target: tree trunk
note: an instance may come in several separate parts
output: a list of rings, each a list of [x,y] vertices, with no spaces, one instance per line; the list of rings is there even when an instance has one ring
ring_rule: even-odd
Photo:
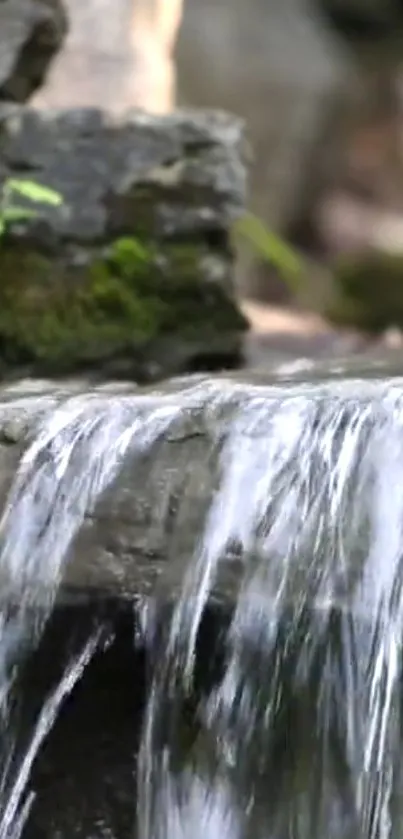
[[[82,106],[104,107],[118,112],[130,107],[139,107],[154,113],[167,113],[175,106],[175,70],[173,52],[175,41],[182,15],[183,0],[116,0],[116,5],[107,0],[66,0],[70,29],[65,47],[55,61],[46,84],[33,102],[38,105],[55,107]]]

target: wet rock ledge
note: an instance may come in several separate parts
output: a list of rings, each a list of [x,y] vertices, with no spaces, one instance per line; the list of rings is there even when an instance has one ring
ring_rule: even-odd
[[[160,596],[170,601],[177,596],[185,569],[196,546],[196,535],[202,531],[214,489],[220,480],[219,465],[215,444],[218,426],[223,422],[223,432],[237,405],[238,391],[229,386],[228,398],[209,412],[206,402],[211,387],[216,390],[215,380],[197,376],[169,381],[158,388],[137,388],[129,383],[115,382],[93,385],[79,379],[59,383],[43,380],[28,380],[0,389],[0,508],[13,507],[10,494],[22,457],[41,430],[59,411],[72,418],[77,408],[77,418],[73,420],[76,439],[94,419],[104,416],[106,425],[114,416],[118,419],[117,430],[123,431],[140,419],[134,441],[122,463],[117,476],[100,496],[94,508],[89,510],[70,550],[59,598],[59,605],[79,607],[85,603]],[[49,461],[49,469],[35,491],[36,513],[42,521],[45,514],[47,499],[62,495],[75,505],[73,488],[66,482],[59,486],[56,474],[57,451],[51,442],[42,455]],[[166,432],[139,453],[136,449],[136,440],[147,426],[152,408],[164,407],[175,410],[175,419]],[[78,486],[94,465],[101,468],[102,450],[95,445],[92,458],[86,440],[74,456],[74,479]],[[116,442],[116,435],[112,431],[106,452],[106,459]],[[24,489],[29,496],[31,485],[29,476]],[[34,586],[42,585],[36,572]],[[39,470],[44,465],[41,455]],[[119,416],[125,417],[120,425]]]
[[[249,491],[259,466],[269,457],[270,428],[278,436],[278,422],[287,422],[287,403],[295,421],[305,416],[301,442],[312,436],[312,467],[318,481],[331,482],[332,469],[325,468],[317,440],[318,428],[329,423],[329,417],[343,415],[347,430],[357,411],[367,410],[369,433],[388,406],[394,387],[399,396],[403,380],[381,381],[373,380],[325,380],[302,384],[282,382],[273,372],[271,376],[250,374],[215,377],[194,376],[170,381],[156,389],[115,382],[90,387],[87,381],[74,380],[62,385],[44,381],[27,381],[0,391],[0,504],[3,509],[22,455],[45,422],[52,421],[54,429],[66,426],[66,417],[73,433],[63,431],[52,444],[51,434],[38,462],[43,478],[34,486],[36,471],[29,472],[22,491],[34,498],[34,514],[41,523],[51,517],[55,501],[69,504],[68,518],[78,498],[76,491],[94,470],[97,481],[106,461],[110,466],[115,444],[134,428],[133,441],[118,462],[118,470],[86,514],[68,555],[60,595],[60,604],[81,604],[89,600],[161,597],[165,602],[175,600],[203,530],[213,497],[227,475],[227,459],[219,457],[242,407],[243,421],[235,451],[247,456]],[[254,558],[243,556],[229,529],[230,541],[224,540],[221,570],[213,598],[215,604],[233,602],[244,566]],[[290,604],[301,590],[308,594],[316,576],[311,574],[311,555],[305,546],[288,576]],[[351,553],[351,578],[347,575],[347,587],[337,595],[339,604],[347,603],[357,581],[368,545],[348,545]],[[298,460],[291,440],[283,490],[298,484]],[[57,474],[63,442],[74,463],[68,480],[59,485]],[[92,444],[87,432],[99,419],[107,435]],[[63,423],[55,423],[56,410],[62,413]],[[41,584],[36,568],[34,585]],[[271,416],[277,419],[277,425],[271,426]],[[336,604],[329,600],[326,609]]]

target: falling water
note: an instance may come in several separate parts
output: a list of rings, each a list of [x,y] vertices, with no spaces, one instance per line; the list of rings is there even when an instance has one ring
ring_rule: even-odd
[[[34,732],[28,746],[13,775],[8,771],[11,765],[12,751],[7,756],[7,760],[3,763],[2,784],[2,799],[3,807],[0,816],[0,839],[20,839],[24,827],[27,821],[34,798],[34,792],[27,792],[27,786],[32,766],[40,748],[55,722],[58,712],[65,698],[70,694],[96,650],[102,630],[98,629],[85,645],[79,655],[74,657],[67,667],[59,683],[44,703],[35,726]],[[12,777],[11,786],[8,786],[10,773]]]
[[[231,839],[292,837],[386,839],[396,835],[396,818],[393,826],[393,802],[400,771],[401,646],[403,637],[402,551],[403,547],[403,395],[402,386],[353,384],[302,386],[284,392],[251,390],[240,400],[221,450],[221,484],[211,506],[204,532],[184,578],[182,592],[152,685],[141,758],[140,795],[140,839],[184,839],[188,836]],[[244,559],[244,572],[226,641],[226,659],[218,683],[197,705],[197,733],[190,754],[177,762],[183,711],[191,694],[196,642],[205,604],[233,544]]]
[[[401,756],[401,655],[403,608],[401,555],[403,543],[403,384],[400,380],[371,382],[348,381],[268,387],[237,384],[231,381],[195,379],[160,393],[135,396],[76,396],[46,416],[22,460],[1,524],[0,721],[5,736],[9,725],[8,705],[20,659],[37,644],[55,601],[69,547],[86,517],[129,457],[134,459],[190,416],[202,418],[209,427],[213,457],[218,459],[220,482],[183,578],[181,592],[152,676],[139,765],[138,835],[140,839],[349,839],[392,839],[399,834],[396,814],[403,771]],[[224,660],[212,685],[196,696],[195,667],[197,642],[205,607],[224,570],[241,559],[242,568],[224,645]],[[0,812],[8,818],[0,836],[17,839],[28,808],[25,785],[45,728],[41,720],[11,796],[1,792]],[[191,741],[182,749],[184,713],[191,703],[193,710]],[[47,706],[46,719],[54,719],[59,701]]]
[[[49,698],[38,721],[31,744],[14,781],[10,777],[13,771],[13,736],[9,706],[20,663],[39,641],[57,595],[67,551],[86,514],[92,510],[98,498],[115,477],[130,448],[140,453],[160,437],[178,413],[179,407],[174,404],[159,404],[155,398],[133,400],[123,399],[94,398],[90,395],[69,400],[45,418],[34,440],[23,457],[0,524],[1,541],[0,558],[1,596],[0,623],[0,734],[1,738],[0,839],[19,839],[31,802],[30,797],[20,806],[32,765],[42,741],[49,731],[66,691],[72,689],[93,651],[92,638],[80,657],[69,666],[54,694]]]

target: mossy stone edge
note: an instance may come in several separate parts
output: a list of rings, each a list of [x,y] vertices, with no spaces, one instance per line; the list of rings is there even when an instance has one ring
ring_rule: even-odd
[[[185,370],[193,356],[205,355],[207,368],[209,355],[237,355],[241,350],[242,336],[248,325],[230,291],[231,260],[220,252],[214,253],[200,242],[143,243],[129,237],[111,242],[102,248],[49,255],[10,238],[0,245],[0,350],[4,375],[17,367],[28,366],[38,374],[65,375],[87,368],[111,366],[138,379],[147,380]],[[220,275],[216,282],[208,273],[213,263]]]

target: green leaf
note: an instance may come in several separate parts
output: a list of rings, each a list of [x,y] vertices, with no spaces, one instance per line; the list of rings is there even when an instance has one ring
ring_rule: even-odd
[[[4,234],[6,229],[6,225],[3,218],[0,217],[0,239]]]
[[[60,206],[63,202],[62,196],[54,190],[37,183],[28,180],[8,179],[5,185],[7,192],[15,192],[31,201],[48,204],[54,206]]]
[[[22,221],[26,219],[33,218],[38,216],[38,211],[29,208],[17,207],[18,206],[13,207],[5,207],[3,214],[3,222],[6,224],[11,223],[17,221]]]
[[[235,225],[235,231],[244,238],[263,259],[275,265],[293,289],[297,290],[302,272],[302,267],[301,262],[297,254],[279,237],[267,228],[259,218],[251,214],[245,214]]]

